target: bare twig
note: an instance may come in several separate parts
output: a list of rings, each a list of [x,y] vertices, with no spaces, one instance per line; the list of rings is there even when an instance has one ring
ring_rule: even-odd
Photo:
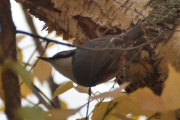
[[[60,106],[60,105],[59,101],[57,97],[52,100],[56,100],[56,102],[53,101],[53,102],[47,98],[47,96],[38,88],[34,85],[33,87],[40,93],[42,94],[40,95],[39,94],[36,96],[38,96],[41,103],[42,104],[46,105],[47,104],[43,97],[40,96],[42,95],[51,103],[51,105],[55,108],[61,107]],[[29,62],[36,51],[37,51],[41,54],[41,57],[45,52],[45,51],[41,45],[41,43],[39,39],[40,38],[33,38],[34,41],[36,45],[36,50],[35,49],[28,61],[26,65],[25,64],[25,68],[26,66]],[[37,34],[37,32],[32,18],[28,12],[27,11],[23,11],[27,22],[31,30],[31,31],[33,34]],[[48,79],[49,83],[54,84],[55,84],[53,80],[54,79],[50,79],[49,81]],[[32,70],[34,66],[38,63],[39,59],[38,59],[35,64],[31,67],[31,71]],[[53,93],[55,88],[51,88],[51,92]],[[37,94],[37,92],[34,91],[35,94]],[[47,44],[46,46],[45,50],[47,48]],[[53,104],[54,102],[55,104],[55,105]],[[48,107],[47,105],[46,107]]]

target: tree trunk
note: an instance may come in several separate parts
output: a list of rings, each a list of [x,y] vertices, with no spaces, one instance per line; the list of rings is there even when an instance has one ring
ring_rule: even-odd
[[[156,94],[160,95],[162,91],[164,81],[168,75],[167,63],[171,64],[180,72],[179,56],[180,57],[179,51],[180,43],[179,45],[180,38],[179,40],[178,32],[173,33],[172,29],[180,29],[178,20],[179,16],[180,6],[180,1],[178,0],[134,0],[78,0],[74,1],[70,0],[23,0],[15,0],[23,4],[24,8],[28,10],[31,14],[37,17],[41,20],[45,21],[45,25],[44,29],[46,29],[50,32],[54,30],[59,34],[63,34],[63,39],[68,40],[71,38],[75,38],[72,44],[79,45],[89,40],[106,35],[113,35],[120,34],[132,28],[137,24],[141,24],[145,33],[145,35],[138,39],[129,47],[131,47],[140,45],[156,38],[157,38],[156,42],[148,44],[144,47],[139,47],[138,49],[125,53],[126,59],[123,61],[124,65],[124,69],[120,72],[119,79],[118,83],[120,84],[127,81],[131,81],[131,85],[127,88],[127,92],[131,92],[137,89],[137,88],[147,86],[153,90]]]
[[[4,68],[6,67],[17,59],[16,48],[16,43],[15,34],[16,36],[15,27],[11,17],[10,4],[9,0],[0,0],[0,30],[1,28],[0,35],[0,67],[2,64],[2,70],[0,74],[3,89],[4,93],[5,107],[5,112],[7,115],[9,120],[17,120],[19,119],[15,116],[15,112],[18,107],[20,107],[21,102],[20,95],[20,89],[18,76],[9,68]]]

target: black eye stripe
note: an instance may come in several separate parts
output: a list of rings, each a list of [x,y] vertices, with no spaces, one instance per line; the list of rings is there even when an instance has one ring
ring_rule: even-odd
[[[63,58],[67,58],[73,56],[75,54],[75,50],[70,50],[72,51],[60,52],[56,54],[52,57],[49,59],[56,59]]]

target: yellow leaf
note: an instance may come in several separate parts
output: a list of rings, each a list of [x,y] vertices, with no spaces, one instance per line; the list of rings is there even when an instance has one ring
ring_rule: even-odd
[[[34,67],[33,71],[34,75],[38,78],[41,83],[42,83],[50,77],[51,75],[52,68],[49,63],[45,62],[46,61],[39,60],[35,67]]]
[[[116,112],[112,110],[111,113],[106,116],[105,120],[140,120],[139,117],[141,116],[134,116],[130,115],[132,116],[127,116],[121,115],[121,114]]]
[[[19,78],[19,82],[21,85],[20,87],[21,87],[21,93],[23,95],[23,97],[26,97],[28,95],[32,93],[31,89],[26,84],[22,83],[23,81],[21,77]],[[22,83],[22,84],[21,84]]]
[[[142,109],[145,110],[157,112],[165,112],[168,110],[166,109],[165,109],[162,99],[161,100],[160,96],[155,95],[149,88],[145,87],[146,88],[138,89],[136,92],[136,93],[138,96],[139,103]]]
[[[118,113],[117,112],[113,113],[114,110],[112,110],[105,118],[104,120],[128,120],[130,119],[126,118],[126,116],[121,115]],[[131,118],[131,120],[132,120],[132,119]]]
[[[135,116],[131,115],[126,118],[129,118],[131,120],[140,120],[140,116],[141,118],[140,114],[139,116]]]
[[[67,109],[68,107],[68,105],[66,104],[67,103],[62,100],[60,100],[60,104],[62,109]]]
[[[17,45],[17,56],[18,60],[22,62],[23,60],[23,56],[22,51]]]
[[[125,97],[119,100],[116,105],[114,109],[117,110],[115,111],[121,115],[124,115],[125,116],[130,113],[132,113],[133,116],[144,115],[146,115],[148,117],[153,115],[155,113],[153,112],[142,110],[142,109],[139,103],[140,103],[139,99],[138,98],[139,92],[143,90],[142,89],[138,89],[138,90],[132,93],[131,93]]]
[[[142,108],[142,109],[157,112],[162,112],[166,113],[170,111],[176,110],[180,108],[180,95],[179,97],[180,89],[180,74],[173,68],[169,65],[169,74],[167,79],[166,79],[164,88],[160,97],[154,94],[150,89],[146,88],[143,89],[138,93],[140,104]]]
[[[50,43],[50,45],[49,43],[47,49],[52,48],[50,47],[54,47],[54,45],[58,45],[54,43]]]
[[[54,93],[52,98],[54,99],[57,95],[62,94],[70,89],[74,87],[73,82],[69,81],[64,83],[63,83],[58,87]]]
[[[99,104],[98,102],[96,105],[93,111],[92,110],[92,115],[91,119],[94,120],[103,120],[103,119],[107,113],[107,112],[111,107],[112,109],[113,103],[112,101],[109,102],[102,102]]]
[[[49,112],[48,113],[52,115],[53,120],[67,120],[67,116],[68,117],[75,114],[77,112],[82,108],[80,107],[81,108],[71,110],[65,109],[53,109],[49,110]]]
[[[160,120],[176,120],[175,113],[176,112],[172,111],[167,113],[162,113],[160,116]]]
[[[32,107],[34,108],[28,107],[23,107],[25,108],[20,108],[16,111],[16,115],[18,116],[23,120],[23,119],[28,120],[53,120],[51,119],[50,118],[47,113],[42,110],[41,108],[37,107]]]
[[[103,93],[97,96],[91,98],[94,99],[92,100],[99,98],[103,98],[112,97],[116,97],[120,94],[122,90],[126,88],[129,84],[130,83],[125,83],[121,85],[120,88],[115,89],[114,91]]]
[[[5,108],[4,101],[0,108],[0,112],[4,112],[5,110]]]
[[[169,74],[167,80],[165,81],[165,85],[163,90],[162,95],[161,97],[163,101],[165,106],[169,111],[172,110],[180,109],[180,94],[179,96],[180,92],[180,73],[179,73],[173,68],[171,68],[173,67],[169,65]]]

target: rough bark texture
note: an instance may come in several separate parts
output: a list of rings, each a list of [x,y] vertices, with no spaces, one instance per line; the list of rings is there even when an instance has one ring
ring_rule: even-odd
[[[11,17],[10,4],[8,0],[0,0],[0,23],[1,27],[0,38],[0,65],[7,65],[12,62],[15,61],[16,61],[16,50],[15,27],[14,25]],[[9,120],[18,120],[15,115],[15,110],[19,107],[20,107],[21,100],[20,99],[20,88],[19,83],[18,76],[13,73],[10,69],[3,69],[1,74],[2,78],[2,84],[4,92],[5,104],[5,112],[7,115]]]
[[[74,1],[70,0],[30,0],[16,0],[23,4],[24,8],[28,10],[31,14],[37,17],[41,20],[45,21],[45,27],[50,33],[53,29],[59,34],[63,34],[64,39],[67,40],[70,38],[75,38],[73,44],[79,45],[85,42],[94,38],[106,35],[111,35],[120,34],[126,31],[131,28],[138,23],[143,25],[144,30],[146,34],[143,38],[137,39],[131,46],[136,46],[158,37],[157,43],[152,43],[143,48],[128,52],[126,52],[126,58],[123,63],[124,63],[124,69],[120,73],[119,78],[119,83],[127,81],[131,81],[131,85],[127,89],[128,92],[131,92],[137,89],[137,88],[147,86],[151,88],[155,93],[160,95],[163,87],[163,83],[166,78],[168,74],[167,63],[171,64],[180,72],[179,55],[179,37],[178,32],[174,33],[169,29],[180,29],[178,26],[179,20],[178,22],[180,7],[180,0],[117,0],[78,0]],[[121,3],[116,3],[118,1]]]

